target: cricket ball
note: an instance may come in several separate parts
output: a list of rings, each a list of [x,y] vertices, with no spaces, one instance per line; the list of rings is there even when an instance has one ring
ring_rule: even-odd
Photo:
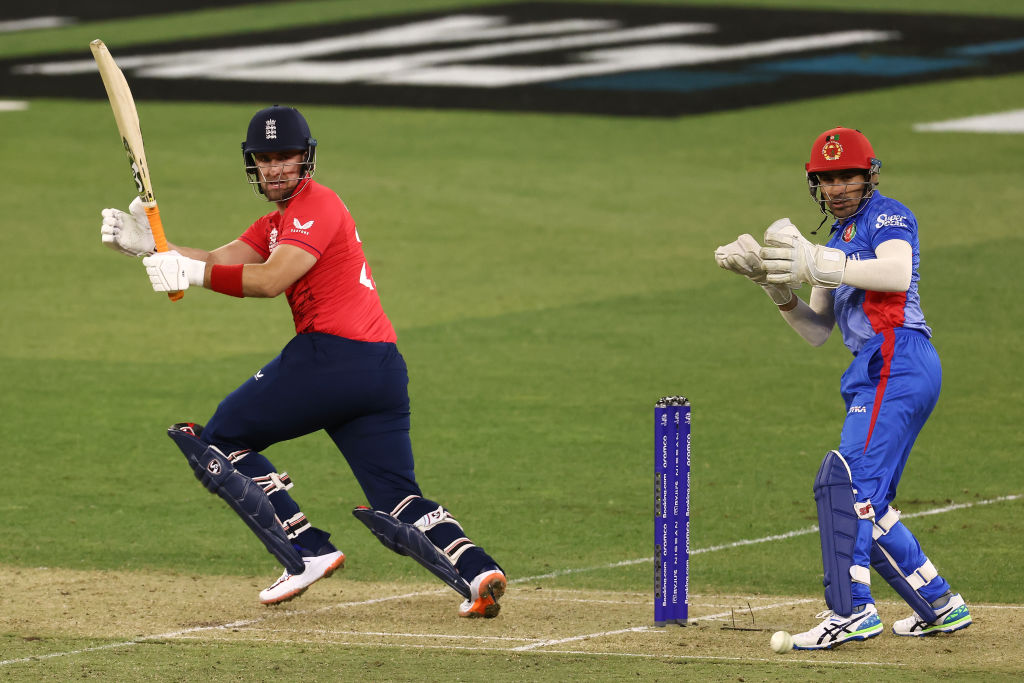
[[[791,634],[785,631],[778,631],[771,636],[770,645],[772,650],[777,653],[781,654],[789,651],[793,649],[793,640]]]

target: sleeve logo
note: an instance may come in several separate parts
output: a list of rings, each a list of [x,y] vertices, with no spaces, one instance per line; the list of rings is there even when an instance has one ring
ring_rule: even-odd
[[[909,227],[906,216],[900,215],[879,214],[876,220],[876,229],[884,227]]]
[[[314,222],[315,221],[311,220],[305,223],[301,223],[297,217],[293,221],[293,226],[295,230],[303,233],[307,234],[311,228]]]

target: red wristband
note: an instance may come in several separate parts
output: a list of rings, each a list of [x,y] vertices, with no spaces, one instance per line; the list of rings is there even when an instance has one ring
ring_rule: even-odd
[[[242,282],[244,264],[230,265],[222,265],[216,264],[212,266],[210,276],[210,289],[217,292],[240,298],[244,297]]]

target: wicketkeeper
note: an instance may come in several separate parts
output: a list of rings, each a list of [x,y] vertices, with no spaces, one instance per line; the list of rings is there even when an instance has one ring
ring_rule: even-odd
[[[829,648],[849,640],[863,640],[879,634],[883,628],[870,591],[870,569],[874,568],[915,611],[892,625],[893,633],[904,636],[923,636],[963,629],[972,623],[962,596],[953,593],[891,504],[912,445],[938,400],[942,368],[921,308],[918,290],[920,254],[917,219],[906,206],[877,192],[881,164],[866,137],[857,130],[839,127],[826,131],[815,139],[805,169],[810,194],[822,212],[834,218],[827,247],[810,243],[786,217],[771,224],[764,234],[764,247],[748,234],[715,251],[718,264],[759,284],[778,307],[784,320],[811,345],[823,345],[837,324],[854,359],[840,381],[846,412],[838,448],[825,455],[814,485],[823,560],[826,610],[818,627],[793,636],[795,649]],[[806,302],[794,294],[804,282],[813,286]]]
[[[285,293],[292,312],[296,335],[277,356],[223,400],[205,426],[180,422],[168,430],[202,483],[227,501],[285,568],[280,578],[259,594],[262,604],[275,604],[297,597],[313,583],[343,566],[345,556],[329,540],[330,534],[312,525],[288,492],[294,483],[262,454],[271,445],[320,430],[326,431],[347,460],[371,507],[358,506],[353,513],[392,551],[411,556],[465,597],[457,613],[464,617],[495,617],[507,580],[497,562],[467,537],[458,521],[442,505],[423,497],[414,474],[406,364],[396,345],[396,333],[384,313],[354,220],[337,194],[314,181],[317,145],[303,116],[294,107],[274,106],[261,110],[251,119],[242,147],[244,166],[253,190],[277,208],[254,222],[239,238],[212,251],[171,245],[168,252],[154,253],[153,237],[139,199],[127,211],[103,210],[102,243],[128,255],[141,257],[155,292],[173,292],[199,286],[234,297],[274,297]]]

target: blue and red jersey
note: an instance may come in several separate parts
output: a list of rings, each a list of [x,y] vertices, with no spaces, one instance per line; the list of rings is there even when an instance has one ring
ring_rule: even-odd
[[[899,239],[908,242],[912,248],[912,275],[910,287],[906,292],[883,292],[867,291],[843,284],[834,291],[834,314],[846,346],[856,355],[867,340],[886,330],[905,328],[918,330],[930,338],[931,330],[927,325],[921,308],[918,290],[920,253],[917,221],[912,212],[904,205],[875,191],[859,212],[855,216],[835,221],[827,247],[841,249],[850,259],[867,260],[876,259],[875,248],[888,240]]]
[[[330,189],[311,180],[306,180],[306,187],[289,202],[283,214],[275,211],[258,219],[239,238],[266,259],[278,245],[287,244],[299,247],[317,258],[316,264],[284,292],[292,311],[296,333],[325,333],[358,341],[379,342],[396,342],[396,333],[382,308],[370,268],[364,254],[354,220],[339,196]]]

